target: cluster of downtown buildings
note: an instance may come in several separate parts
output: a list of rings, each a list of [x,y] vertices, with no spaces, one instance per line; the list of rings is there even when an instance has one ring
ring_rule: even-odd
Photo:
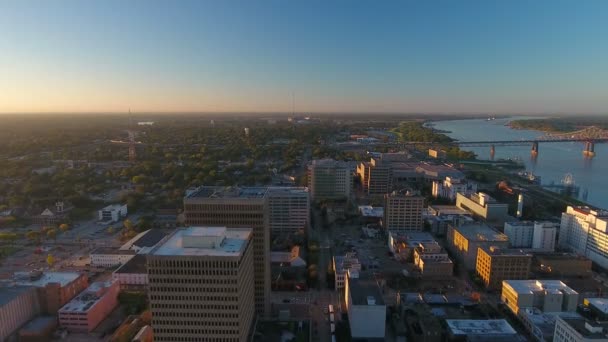
[[[104,267],[121,265],[109,280],[89,284],[85,276],[77,273],[49,273],[18,274],[0,289],[0,341],[33,319],[44,319],[39,325],[51,330],[58,325],[71,331],[90,332],[117,306],[116,296],[120,290],[142,289],[148,292],[155,341],[246,341],[251,334],[256,317],[271,317],[271,237],[310,231],[311,201],[352,200],[355,190],[353,179],[357,176],[364,196],[380,196],[385,206],[379,211],[368,208],[364,211],[378,220],[387,240],[387,249],[397,258],[414,264],[422,277],[439,279],[452,276],[455,262],[476,274],[489,290],[500,291],[502,300],[511,312],[521,319],[536,339],[545,340],[549,335],[556,341],[606,341],[603,328],[573,313],[584,298],[560,281],[528,279],[534,259],[538,260],[549,274],[590,274],[591,261],[608,268],[608,213],[587,208],[569,207],[559,223],[521,221],[508,215],[508,206],[481,192],[457,170],[448,166],[411,162],[407,155],[393,152],[355,165],[331,160],[314,160],[308,168],[308,187],[220,187],[204,186],[188,190],[184,199],[185,228],[179,228],[168,234],[152,230],[141,233],[118,249],[99,249],[91,252],[91,265]],[[336,290],[343,291],[353,338],[384,339],[386,307],[380,288],[375,280],[362,275],[360,262],[355,252],[334,256],[332,264],[336,273]],[[450,334],[469,337],[481,329],[498,337],[514,335],[508,323],[447,320]],[[425,198],[405,185],[417,181],[430,182],[434,196],[454,201],[455,205],[425,206]],[[608,315],[608,305],[595,298],[586,298],[587,306]],[[556,247],[576,253],[579,257],[553,253]],[[447,240],[444,247],[437,242],[438,237]],[[30,334],[25,328],[21,336]]]

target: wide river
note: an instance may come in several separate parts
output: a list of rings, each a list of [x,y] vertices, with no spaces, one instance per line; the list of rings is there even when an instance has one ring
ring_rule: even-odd
[[[518,158],[525,163],[527,170],[541,177],[541,181],[543,185],[554,183],[560,185],[567,174],[571,174],[576,185],[580,187],[579,199],[601,208],[608,208],[608,144],[596,144],[595,149],[596,155],[593,159],[584,158],[582,152],[585,144],[581,142],[541,143],[539,145],[539,153],[535,161],[531,156],[531,146],[496,146],[494,159]],[[512,119],[498,119],[490,121],[483,119],[467,120],[439,121],[433,123],[436,129],[450,131],[447,135],[454,139],[462,141],[493,141],[533,139],[544,134],[543,132],[528,130],[515,130],[506,125]],[[490,146],[486,147],[463,147],[464,150],[476,152],[478,160],[490,160]]]

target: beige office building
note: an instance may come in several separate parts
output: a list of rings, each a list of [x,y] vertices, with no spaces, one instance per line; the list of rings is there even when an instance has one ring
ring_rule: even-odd
[[[239,188],[235,187],[209,187],[205,186],[188,193],[184,200],[184,210],[187,224],[193,226],[224,226],[232,228],[253,228],[253,245],[255,280],[255,295],[256,311],[259,315],[268,316],[270,312],[270,292],[271,288],[270,269],[270,236],[267,194],[268,188],[260,187]]]
[[[408,193],[400,193],[395,192],[385,195],[384,220],[383,224],[387,231],[418,231],[423,229],[423,219],[422,214],[424,203],[424,197],[415,195]]]
[[[572,312],[576,311],[579,298],[579,294],[559,280],[504,280],[501,293],[501,301],[505,303],[513,313],[517,315],[520,310],[526,308],[536,308],[546,313],[559,312]]]
[[[386,194],[392,189],[393,181],[393,171],[391,163],[386,162],[373,158],[368,162],[361,162],[357,167],[357,175],[361,182],[364,192],[369,195],[378,194]]]
[[[521,250],[517,249],[502,249],[495,246],[488,247],[479,247],[477,253],[476,272],[481,278],[487,289],[501,290],[503,280],[513,280],[528,279],[530,271],[532,259],[532,255]]]
[[[191,227],[177,230],[165,238],[147,255],[147,263],[149,282],[149,296],[155,341],[201,341],[219,341],[234,342],[247,341],[254,321],[255,311],[254,295],[253,244],[253,233],[251,229],[228,229],[224,227]]]

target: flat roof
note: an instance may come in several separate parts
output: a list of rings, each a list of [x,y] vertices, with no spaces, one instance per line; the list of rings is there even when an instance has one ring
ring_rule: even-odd
[[[553,336],[556,320],[558,316],[564,318],[576,318],[581,317],[578,313],[574,312],[549,312],[545,313],[537,308],[522,308],[520,311],[520,315],[524,316],[531,323],[542,332],[544,337],[548,337]]]
[[[348,284],[353,305],[370,305],[370,300],[376,301],[374,302],[376,303],[371,305],[385,305],[380,289],[378,285],[375,280],[371,279],[367,279],[353,278],[349,277]]]
[[[76,272],[42,272],[39,276],[37,273],[27,272],[15,272],[14,276],[14,280],[17,285],[29,286],[44,287],[50,283],[59,283],[62,288],[77,279],[82,275]]]
[[[0,287],[0,307],[1,307],[15,299],[20,295],[25,292],[32,290],[32,286],[7,286],[5,287]]]
[[[153,247],[163,239],[167,234],[159,229],[150,229],[145,231],[138,234],[134,237],[122,245],[119,249],[130,249],[134,246],[141,248],[148,247]]]
[[[283,194],[294,195],[308,196],[309,190],[307,187],[300,187],[280,186],[271,186],[273,187],[268,187],[268,194],[271,195],[279,195]]]
[[[100,209],[104,211],[119,210],[126,205],[118,204],[112,204]]]
[[[522,249],[512,248],[501,248],[493,246],[489,247],[482,247],[480,248],[489,255],[496,256],[515,256],[519,257],[526,256],[531,258],[532,254],[529,253]]]
[[[428,208],[435,211],[440,215],[470,215],[469,212],[454,205],[429,205]]]
[[[362,215],[362,216],[367,217],[383,217],[384,213],[384,208],[382,207],[374,207],[370,205],[360,205],[358,208]]]
[[[333,159],[314,159],[311,164],[315,166],[330,167],[339,167],[350,168],[350,166],[347,162],[335,160]]]
[[[508,237],[504,234],[497,231],[485,224],[481,223],[469,223],[453,228],[457,231],[462,235],[468,240],[477,241],[508,241]]]
[[[584,298],[585,302],[592,306],[603,313],[606,314],[608,313],[608,298]]]
[[[147,273],[146,264],[146,258],[145,254],[136,254],[136,255],[115,271],[113,273],[129,273],[142,274]]]
[[[127,249],[123,249],[108,247],[99,247],[90,252],[91,255],[99,254],[108,255],[134,255],[137,253],[133,250]]]
[[[511,335],[517,335],[517,333],[505,319],[485,320],[465,320],[447,319],[446,324],[453,335],[502,335],[506,334]]]
[[[560,280],[504,280],[503,283],[509,285],[516,293],[521,294],[531,294],[535,292],[546,290],[560,291],[566,294],[577,294],[579,293],[569,287]]]
[[[45,330],[50,327],[54,327],[57,323],[57,317],[53,316],[38,316],[30,321],[24,326],[20,329],[20,333],[24,333],[35,334]]]
[[[108,288],[109,288],[113,285],[113,281],[104,281],[102,282],[97,282],[93,283],[86,289],[73,299],[62,307],[59,311],[59,313],[64,312],[87,312],[94,306],[104,297],[109,294]]]
[[[584,319],[583,317],[577,318],[565,318],[561,317],[559,318],[576,331],[586,339],[600,339],[605,341],[608,337],[608,335],[604,332],[608,327],[608,323],[604,322],[596,322]],[[597,329],[600,331],[592,331],[588,328]]]
[[[173,234],[161,241],[155,250],[150,253],[151,255],[164,256],[240,256],[252,236],[252,228],[246,228],[207,227],[206,227],[189,227],[176,230]],[[193,241],[209,242],[214,241],[221,241],[219,245],[212,245],[204,246],[203,244],[199,247],[193,245],[184,247],[184,240]]]
[[[242,187],[244,188],[236,187],[208,186],[201,186],[185,197],[188,198],[264,198],[268,189],[267,187]]]

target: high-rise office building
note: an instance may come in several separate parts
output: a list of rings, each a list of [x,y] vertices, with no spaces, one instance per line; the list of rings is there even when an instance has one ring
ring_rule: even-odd
[[[307,188],[291,187],[270,187],[267,194],[270,231],[272,235],[286,235],[294,233],[300,230],[308,231],[310,221],[310,203],[309,192]]]
[[[253,228],[255,282],[256,288],[255,293],[257,313],[266,316],[270,314],[270,291],[271,287],[270,272],[270,233],[280,235],[292,233],[300,229],[307,229],[310,221],[309,194],[307,188],[289,187],[222,187],[204,186],[188,192],[184,200],[184,211],[187,225],[196,226],[222,226],[238,228]]]
[[[493,246],[488,247],[478,247],[476,266],[476,272],[481,278],[485,286],[490,289],[501,289],[503,280],[513,280],[528,279],[530,271],[532,259],[532,255],[524,252],[518,249],[503,249]]]
[[[255,280],[255,293],[256,313],[266,316],[270,314],[270,292],[271,288],[270,269],[270,238],[269,219],[266,196],[269,188],[261,187],[240,188],[236,187],[218,187],[204,186],[186,194],[184,201],[184,209],[186,224],[194,226],[224,226],[232,228],[253,228],[253,245]]]
[[[385,195],[384,220],[383,224],[387,231],[414,231],[423,229],[423,219],[422,214],[424,203],[424,197],[407,192],[408,193],[400,193],[395,192]]]
[[[580,255],[585,256],[604,268],[608,267],[608,212],[598,210],[594,210],[588,207],[576,207],[568,206],[567,211],[562,214],[559,237],[558,243],[560,247],[568,249]]]
[[[147,265],[149,281],[149,296],[155,341],[225,341],[236,342],[247,341],[255,317],[253,252],[252,228],[228,229],[224,227],[191,227],[177,230],[163,239],[147,256]]]
[[[353,171],[348,163],[329,159],[323,159],[321,160],[313,160],[308,167],[308,185],[312,199],[316,201],[327,199],[333,200],[340,199],[348,199],[351,195],[353,183]]]

